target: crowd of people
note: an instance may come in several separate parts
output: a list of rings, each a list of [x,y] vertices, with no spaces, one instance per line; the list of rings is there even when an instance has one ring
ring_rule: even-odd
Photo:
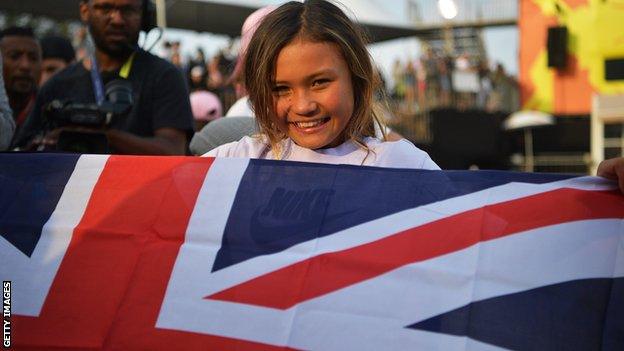
[[[258,127],[256,134],[217,147],[207,152],[207,156],[238,157],[423,169],[440,169],[427,154],[405,139],[389,141],[376,102],[381,80],[372,62],[359,28],[333,3],[321,0],[290,3],[257,11],[242,29],[242,48],[233,71],[229,76],[220,70],[220,60],[206,61],[201,51],[186,71],[180,64],[179,49],[172,48],[171,63],[137,47],[139,32],[146,29],[145,7],[147,2],[139,0],[82,0],[79,6],[81,20],[86,24],[95,45],[79,62],[60,60],[68,64],[55,74],[39,87],[44,47],[29,29],[8,28],[0,32],[0,48],[5,67],[3,73],[12,119],[1,134],[4,138],[14,123],[17,132],[11,139],[12,148],[27,150],[63,149],[68,146],[79,146],[72,151],[105,151],[110,153],[174,155],[187,154],[189,141],[195,129],[193,119],[208,123],[202,130],[216,124],[223,108],[207,109],[204,103],[192,103],[194,96],[213,97],[227,84],[234,85],[241,116],[253,121]],[[470,59],[462,55],[454,60],[439,59],[429,50],[420,65],[407,64],[414,74],[404,74],[406,84],[423,95],[412,92],[409,98],[428,100],[427,94],[439,96],[440,105],[463,97],[455,71],[470,71]],[[601,165],[598,174],[619,180],[624,191],[624,158],[605,161]],[[485,86],[486,73],[479,74],[478,86]],[[52,47],[65,49],[52,51],[65,52],[69,47],[56,42]],[[3,104],[4,98],[0,95],[0,112],[9,111]],[[486,99],[476,94],[475,103],[485,103]]]
[[[391,92],[390,96],[402,112],[412,113],[418,110],[442,107],[477,108],[500,111],[514,111],[517,105],[515,81],[505,73],[501,64],[491,73],[485,65],[475,66],[466,54],[454,59],[429,48],[421,58],[404,62],[396,61],[392,73],[393,86],[388,89],[382,76],[383,89]],[[243,87],[240,61],[229,47],[223,49],[209,59],[201,48],[197,48],[193,57],[184,57],[180,41],[165,41],[159,56],[172,64],[184,78],[185,85],[190,94],[190,101],[193,118],[193,129],[198,132],[208,123],[224,116],[254,116],[246,99],[247,95]],[[46,37],[38,40],[30,28],[11,27],[4,30],[2,36],[7,36],[7,46],[28,41],[30,62],[22,67],[33,82],[24,94],[19,91],[9,90],[11,106],[18,116],[15,121],[17,125],[13,146],[21,149],[53,147],[53,145],[24,145],[21,127],[35,106],[35,95],[52,75],[74,62],[89,62],[91,58],[88,49],[88,32],[90,24],[77,30],[72,41],[59,36]],[[249,17],[241,31],[240,52],[245,51],[257,22],[275,7],[268,7]],[[16,72],[10,59],[5,72]],[[40,137],[42,141],[53,144],[53,139]],[[40,52],[41,60],[36,59],[36,51]],[[11,81],[13,74],[9,73],[7,78]],[[65,101],[77,100],[72,96]],[[32,139],[34,135],[30,134],[25,137]]]
[[[519,95],[517,82],[513,77],[507,74],[502,64],[498,63],[495,67],[490,67],[487,61],[464,53],[454,56],[433,49],[429,47],[421,57],[402,61],[397,59],[393,65],[392,74],[393,85],[391,91],[391,95],[403,111],[410,112],[440,108],[477,109],[491,112],[496,111],[511,112],[519,109]]]
[[[194,55],[189,58],[185,58],[181,51],[181,45],[179,41],[164,41],[162,57],[174,64],[185,78],[191,97],[192,105],[211,113],[205,116],[196,116],[196,127],[199,129],[209,121],[222,117],[224,112],[236,101],[236,94],[235,87],[231,80],[231,76],[236,62],[236,57],[229,54],[229,48],[220,49],[214,57],[208,58],[202,48],[196,48]]]
[[[87,137],[101,140],[95,144],[101,144],[102,138],[95,138],[105,129],[106,146],[80,145],[72,142],[79,152],[152,153],[161,154],[165,149],[153,148],[137,139],[130,145],[119,145],[119,129],[143,138],[154,137],[162,139],[162,129],[159,133],[151,124],[156,123],[174,124],[188,138],[195,131],[199,131],[208,123],[224,116],[253,117],[253,112],[245,99],[237,100],[246,95],[241,83],[241,66],[231,48],[223,48],[213,58],[208,58],[200,47],[191,58],[183,57],[180,41],[164,41],[159,57],[168,62],[153,60],[156,56],[142,50],[137,44],[138,33],[142,29],[141,6],[125,5],[119,10],[110,2],[104,2],[102,7],[99,2],[81,1],[80,8],[84,26],[75,31],[72,40],[61,36],[49,36],[38,38],[31,27],[11,26],[0,31],[0,38],[3,44],[4,70],[9,105],[15,118],[3,120],[1,125],[3,132],[1,150],[61,150],[58,141],[60,136],[73,137],[69,132],[92,133]],[[62,129],[53,121],[62,113],[71,119],[72,107],[96,107],[79,105],[94,102],[102,106],[102,99],[97,97],[98,86],[85,86],[87,72],[91,81],[101,81],[105,100],[108,96],[108,84],[120,78],[130,81],[134,102],[127,116],[118,116],[101,127],[64,125]],[[152,105],[160,113],[175,116],[176,121],[156,121],[156,116],[150,121],[139,122],[137,117],[147,109],[142,102],[163,91],[177,91]],[[144,58],[164,65],[168,78],[150,84],[151,74],[157,67],[143,68]],[[190,109],[185,108],[186,103],[181,103],[178,111],[162,110],[160,102],[180,100],[182,94],[188,94]],[[245,47],[253,31],[243,27],[241,38],[241,49]],[[46,84],[54,74],[71,65],[72,74],[65,73],[52,81],[50,89]],[[122,66],[130,61],[128,77],[121,77]],[[52,106],[60,102],[67,108],[53,114]],[[250,128],[245,120],[238,128],[249,133],[256,130]],[[91,62],[99,63],[99,74],[94,77]],[[180,79],[169,80],[172,75],[181,77],[184,88],[180,87]],[[250,16],[248,27],[256,24]],[[147,95],[146,88],[156,90]],[[190,117],[191,127],[186,122]],[[232,133],[233,138],[241,133]],[[12,84],[17,78],[18,84]]]
[[[0,32],[0,43],[4,66],[3,73],[8,100],[13,113],[15,127],[9,148],[19,150],[68,150],[82,152],[97,152],[135,154],[185,154],[193,130],[191,110],[186,85],[183,78],[172,64],[138,48],[137,44],[140,30],[144,28],[142,1],[82,1],[79,6],[81,19],[87,26],[94,43],[94,50],[79,50],[84,56],[81,61],[74,61],[77,56],[71,41],[58,37],[37,39],[30,28],[9,27]]]

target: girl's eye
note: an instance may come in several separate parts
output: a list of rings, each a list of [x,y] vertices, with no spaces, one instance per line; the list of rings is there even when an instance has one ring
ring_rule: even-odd
[[[318,80],[314,80],[312,84],[313,87],[321,87],[326,85],[330,82],[329,79],[316,79]]]
[[[284,86],[275,86],[273,89],[273,94],[280,96],[286,95],[288,92],[288,87]]]

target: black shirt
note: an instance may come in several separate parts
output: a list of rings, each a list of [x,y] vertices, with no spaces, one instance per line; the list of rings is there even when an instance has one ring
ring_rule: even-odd
[[[128,79],[132,83],[134,105],[130,113],[124,118],[118,118],[113,120],[109,127],[144,137],[153,137],[155,130],[166,127],[178,129],[186,133],[188,139],[193,133],[193,121],[188,91],[183,78],[178,70],[170,63],[143,50],[137,50]],[[50,79],[39,91],[33,111],[29,116],[16,139],[15,146],[26,146],[30,140],[38,134],[43,132],[45,126],[42,111],[44,107],[54,100],[78,103],[95,103],[95,96],[91,76],[89,71],[85,69],[82,63],[78,62],[69,66]],[[111,80],[119,78],[119,71],[101,73],[104,86]]]

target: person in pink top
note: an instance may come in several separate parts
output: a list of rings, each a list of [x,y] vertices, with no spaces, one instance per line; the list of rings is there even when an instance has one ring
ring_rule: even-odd
[[[248,100],[248,95],[243,82],[243,76],[245,57],[249,43],[258,26],[265,16],[275,9],[275,6],[267,6],[259,9],[254,12],[247,17],[242,26],[239,53],[238,58],[232,74],[228,79],[228,83],[235,86],[236,93],[238,100],[230,107],[225,116],[228,117],[237,117],[246,116],[253,117],[254,115]]]
[[[196,91],[190,94],[191,107],[194,119],[196,131],[201,130],[204,126],[210,122],[222,117],[223,116],[222,105],[217,95],[208,91],[200,90],[201,91]]]

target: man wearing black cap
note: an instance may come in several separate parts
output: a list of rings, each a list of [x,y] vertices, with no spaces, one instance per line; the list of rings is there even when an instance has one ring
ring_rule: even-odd
[[[55,146],[64,133],[92,133],[94,138],[104,135],[110,152],[125,154],[152,154],[169,155],[185,153],[188,139],[192,133],[192,116],[188,94],[183,77],[173,65],[139,48],[137,44],[140,30],[150,30],[146,23],[146,0],[82,0],[80,4],[81,19],[88,27],[95,44],[95,49],[90,58],[69,66],[50,79],[40,90],[34,110],[23,127],[14,144],[19,147],[29,149]],[[108,92],[111,85],[121,83],[125,90],[124,96],[131,96],[131,108],[127,114],[114,117],[101,127],[67,126],[51,130],[46,127],[53,118],[46,117],[52,102],[89,104],[102,107],[111,100]]]
[[[41,72],[41,76],[39,86],[43,86],[51,77],[75,61],[75,51],[70,41],[66,38],[59,36],[47,36],[40,41],[42,53]]]

